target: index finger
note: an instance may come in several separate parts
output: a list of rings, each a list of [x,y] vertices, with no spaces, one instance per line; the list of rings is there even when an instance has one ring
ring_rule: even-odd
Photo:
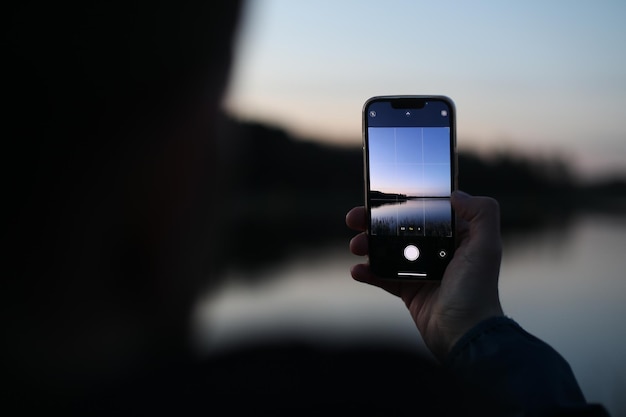
[[[347,214],[346,217],[346,223],[348,227],[357,231],[361,231],[361,232],[366,230],[366,211],[364,206],[353,207]]]

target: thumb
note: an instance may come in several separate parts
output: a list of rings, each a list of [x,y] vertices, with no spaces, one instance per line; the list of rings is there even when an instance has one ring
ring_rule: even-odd
[[[473,196],[459,190],[452,192],[451,199],[452,205],[458,217],[469,223],[469,229],[470,236],[474,239],[500,242],[500,210],[498,202],[491,197]]]

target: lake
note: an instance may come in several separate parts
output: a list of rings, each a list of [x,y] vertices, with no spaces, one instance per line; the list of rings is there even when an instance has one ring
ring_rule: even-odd
[[[505,313],[560,352],[571,365],[585,395],[589,401],[602,403],[614,417],[626,415],[626,362],[623,357],[626,350],[626,217],[607,217],[599,215],[587,215],[575,219],[566,227],[505,239],[500,281],[500,294]],[[298,334],[318,342],[333,344],[350,343],[375,335],[390,342],[425,350],[418,332],[402,302],[379,289],[353,281],[349,274],[349,267],[361,259],[348,252],[347,241],[303,253],[297,253],[280,265],[256,272],[259,276],[259,284],[244,284],[239,271],[228,272],[228,279],[221,289],[206,296],[199,303],[194,324],[199,348],[206,352],[227,348],[240,343],[285,334]]]
[[[452,214],[450,198],[413,198],[399,201],[373,200],[371,213],[372,223],[372,234],[379,235],[396,235],[451,236],[451,218]]]

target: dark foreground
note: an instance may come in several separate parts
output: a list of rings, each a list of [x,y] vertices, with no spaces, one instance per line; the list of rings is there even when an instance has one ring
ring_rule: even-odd
[[[376,416],[431,415],[443,416],[462,415],[471,410],[480,410],[486,416],[489,402],[459,384],[440,367],[414,353],[373,343],[365,345],[332,348],[314,345],[297,340],[282,339],[244,346],[211,356],[200,363],[181,361],[172,363],[141,378],[127,379],[95,384],[85,383],[71,391],[52,389],[45,393],[31,392],[28,398],[23,398],[22,409],[26,411],[62,412],[67,415],[211,415],[215,412],[220,415],[334,415],[338,412],[348,412],[352,415]]]

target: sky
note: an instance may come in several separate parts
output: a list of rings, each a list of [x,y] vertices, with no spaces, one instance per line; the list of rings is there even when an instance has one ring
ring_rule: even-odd
[[[486,152],[511,150],[541,157],[557,156],[568,159],[581,176],[589,178],[616,171],[626,173],[626,23],[626,1],[536,1],[495,1],[341,0],[249,0],[241,25],[233,71],[224,104],[229,111],[240,118],[276,124],[300,138],[347,146],[361,146],[361,113],[364,102],[372,96],[392,94],[442,94],[453,98],[457,109],[457,137],[459,149]]]
[[[450,166],[449,128],[415,128],[409,127],[399,128],[375,127],[369,129],[369,160],[371,189],[387,193],[396,193],[411,196],[449,196],[451,187]],[[428,173],[425,177],[425,164]]]

